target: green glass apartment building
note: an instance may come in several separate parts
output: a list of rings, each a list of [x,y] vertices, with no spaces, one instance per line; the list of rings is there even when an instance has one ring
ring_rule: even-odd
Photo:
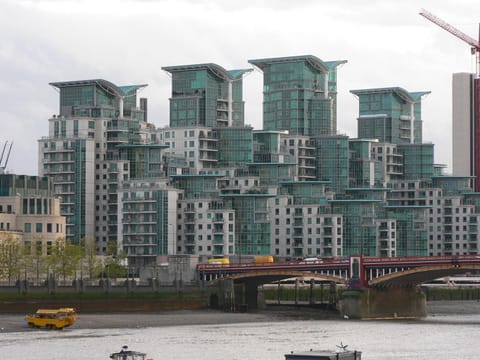
[[[147,85],[137,85],[121,87],[102,79],[50,83],[59,91],[59,114],[49,119],[49,135],[39,140],[39,174],[52,178],[55,194],[61,197],[61,212],[66,218],[66,238],[77,245],[85,238],[94,239],[99,253],[106,253],[108,241],[116,241],[118,220],[117,216],[118,182],[129,179],[129,161],[120,159],[118,145],[149,141],[148,127],[145,121],[146,100],[141,101],[138,107],[137,91]]]
[[[288,130],[290,135],[304,135],[314,137],[325,135],[331,135],[336,133],[336,99],[337,95],[336,74],[337,66],[347,61],[340,61],[324,62],[313,55],[299,56],[249,60],[249,62],[259,68],[264,74],[263,94],[264,98],[263,109],[263,130]]]
[[[422,96],[431,93],[427,91],[419,92],[409,92],[402,88],[398,87],[390,87],[386,88],[378,88],[355,90],[349,91],[359,97],[359,112],[357,132],[358,138],[369,139],[377,139],[383,143],[392,143],[396,144],[409,143],[415,144],[422,143],[422,133],[421,102]]]
[[[444,191],[447,184],[435,179],[434,146],[422,143],[421,100],[428,92],[411,93],[399,87],[352,90],[359,99],[358,140],[337,134],[337,67],[347,61],[324,62],[313,55],[252,60],[248,62],[263,71],[263,130],[256,130],[244,125],[243,78],[251,69],[229,71],[213,63],[163,67],[172,80],[169,126],[157,129],[146,121],[146,102],[138,104],[137,92],[145,85],[120,87],[104,80],[94,80],[52,83],[60,92],[60,113],[49,120],[49,137],[40,140],[40,173],[52,177],[56,194],[62,197],[62,211],[67,217],[67,236],[76,242],[85,237],[95,238],[100,254],[109,240],[118,239],[137,274],[141,266],[154,266],[161,255],[197,255],[200,262],[218,254],[248,260],[253,255],[274,255],[279,257],[332,256],[359,254],[381,256],[471,253],[477,249],[477,197],[461,184],[448,183],[454,193]],[[446,216],[457,211],[459,216]]]
[[[253,69],[227,71],[217,64],[209,63],[201,64],[174,66],[162,67],[163,70],[171,74],[172,84],[172,95],[170,99],[170,127],[193,127],[197,126],[218,127],[240,126],[244,125],[243,79],[243,75]]]

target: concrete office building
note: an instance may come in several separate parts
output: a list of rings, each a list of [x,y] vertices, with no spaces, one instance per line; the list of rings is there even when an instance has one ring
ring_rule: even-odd
[[[51,180],[45,177],[9,174],[0,174],[0,241],[4,240],[10,236],[16,239],[32,253],[37,252],[46,256],[56,241],[65,242],[65,217],[60,214],[60,199],[53,194],[53,188]]]
[[[474,176],[473,181],[473,187],[475,191],[480,191],[480,87],[480,79],[475,78],[475,74],[467,73],[455,73],[452,78],[452,153],[453,175],[460,176]]]

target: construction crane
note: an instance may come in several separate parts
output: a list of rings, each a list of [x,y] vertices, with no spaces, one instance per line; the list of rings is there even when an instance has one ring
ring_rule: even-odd
[[[480,23],[479,26],[479,40],[476,40],[434,15],[425,9],[421,9],[419,14],[452,34],[465,42],[471,46],[471,51],[472,55],[476,55],[476,77],[479,78],[480,74]]]
[[[11,142],[7,152],[5,161],[3,161],[3,158],[5,154],[5,151],[8,145],[8,141],[6,141],[3,147],[2,154],[1,152],[0,159],[0,174],[3,174],[7,166],[10,155],[11,149],[13,145],[13,142]],[[3,167],[2,165],[3,162]]]

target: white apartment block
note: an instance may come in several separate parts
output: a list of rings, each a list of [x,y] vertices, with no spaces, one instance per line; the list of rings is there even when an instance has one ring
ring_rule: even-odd
[[[225,208],[221,199],[183,199],[178,201],[178,207],[177,211],[178,217],[176,249],[177,253],[194,255],[198,255],[200,262],[205,261],[211,256],[219,255],[226,256],[235,255],[235,210],[231,209]]]
[[[124,251],[128,259],[129,266],[138,273],[141,268],[153,267],[160,263],[159,257],[165,257],[176,254],[177,244],[177,228],[179,223],[177,213],[177,202],[182,192],[167,186],[167,179],[152,179],[124,181],[118,191],[118,215],[119,223],[117,231],[117,243],[118,249]]]
[[[215,136],[212,128],[208,127],[194,126],[196,127],[181,127],[169,128],[171,127],[159,128],[156,131],[156,138],[160,143],[170,146],[165,151],[165,155],[172,157],[184,158],[189,174],[198,174],[208,170],[216,166],[217,162],[218,144],[218,140]]]
[[[278,196],[269,200],[269,207],[273,213],[270,214],[271,224],[271,247],[272,255],[287,258],[296,258],[317,256],[321,257],[342,256],[343,238],[342,214],[328,214],[322,213],[319,206],[314,204],[294,204],[292,196]]]

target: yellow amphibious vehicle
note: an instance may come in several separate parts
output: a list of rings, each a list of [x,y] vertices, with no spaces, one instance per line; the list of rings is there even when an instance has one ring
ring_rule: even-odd
[[[30,314],[26,315],[25,319],[30,327],[37,328],[60,329],[73,325],[75,323],[77,316],[76,310],[73,308],[60,308],[58,309],[41,309],[37,310],[35,314]]]

